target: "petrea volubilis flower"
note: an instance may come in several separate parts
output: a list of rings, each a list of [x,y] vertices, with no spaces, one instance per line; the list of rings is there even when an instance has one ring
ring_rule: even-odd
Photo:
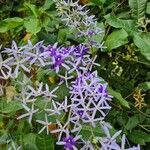
[[[101,83],[102,79],[101,79],[97,76],[97,72],[92,72],[94,73],[80,74],[79,74],[77,78],[73,83],[72,81],[72,86],[70,89],[72,105],[72,109],[74,112],[75,113],[80,116],[82,121],[84,122],[91,123],[94,127],[96,122],[103,120],[108,112],[111,108],[109,105],[109,101],[111,101],[111,96],[107,94],[106,87],[106,85]]]
[[[110,131],[112,128],[113,127],[109,124],[104,122],[101,122],[100,124],[106,136],[100,137],[99,136],[98,140],[101,145],[101,149],[104,150],[140,150],[139,144],[138,146],[136,146],[130,147],[129,143],[128,141],[127,143],[129,144],[126,144],[125,140],[126,141],[127,140],[124,134],[123,134],[121,142],[121,144],[119,144],[117,143],[117,139],[115,138],[118,138],[121,134],[122,131],[121,130],[116,132],[113,136],[111,136]],[[127,145],[129,145],[127,146],[131,148],[127,148],[126,147]]]
[[[29,117],[29,123],[31,123],[32,119],[34,113],[38,112],[39,109],[34,109],[34,105],[33,103],[30,109],[27,105],[23,104],[22,103],[23,108],[28,112],[18,117],[17,119],[21,119],[25,117]]]
[[[70,134],[68,130],[66,130],[65,133],[65,137],[63,137],[62,141],[57,142],[58,145],[64,145],[64,148],[67,150],[77,150],[76,146],[77,144],[77,139],[78,141],[81,137],[81,135],[76,135],[74,138],[73,135]]]
[[[98,27],[97,22],[94,15],[89,15],[89,11],[90,10],[86,9],[86,4],[85,6],[81,6],[79,3],[79,1],[74,2],[71,0],[65,0],[67,1],[61,0],[54,0],[55,4],[56,4],[56,8],[60,17],[61,17],[62,22],[64,22],[66,26],[70,27],[72,29],[77,30],[78,34],[76,35],[79,37],[85,37],[89,42],[90,46],[100,48],[102,49],[103,48],[102,44],[96,42],[96,44],[90,44],[92,41],[90,40],[93,36],[98,35],[100,35],[103,31],[102,29]]]
[[[41,133],[46,129],[47,133],[48,136],[49,132],[49,125],[52,123],[48,121],[48,117],[46,113],[45,114],[45,121],[41,120],[37,120],[35,121],[45,126],[38,132]]]

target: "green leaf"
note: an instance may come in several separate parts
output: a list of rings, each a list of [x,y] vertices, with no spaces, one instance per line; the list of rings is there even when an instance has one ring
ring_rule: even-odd
[[[49,9],[52,5],[53,3],[54,5],[54,2],[49,0],[45,0],[45,2],[43,6],[44,11],[45,10]]]
[[[123,29],[118,30],[114,31],[109,35],[108,36],[106,39],[105,44],[106,45],[108,50],[113,50],[111,49],[117,48],[127,43],[128,43],[128,38],[127,40],[128,35],[126,31]]]
[[[58,99],[60,100],[64,100],[65,96],[69,96],[69,89],[65,86],[67,85],[63,84],[59,86],[59,89],[54,93],[56,94]]]
[[[150,35],[146,33],[134,33],[134,38],[133,39],[135,44],[139,49],[142,55],[144,55],[146,59],[150,60]]]
[[[102,137],[104,135],[104,131],[101,129],[99,125],[96,125],[95,129],[94,127],[93,129],[91,125],[85,125],[81,126],[83,127],[81,131],[80,130],[80,134],[81,134],[83,139],[88,140],[92,135],[93,132],[94,136],[98,136]]]
[[[66,29],[60,29],[58,33],[57,41],[60,43],[65,43],[67,39],[67,35],[68,36],[70,32],[69,29],[65,28]]]
[[[130,108],[129,103],[124,99],[120,93],[115,91],[109,87],[108,86],[108,90],[109,94],[116,98],[119,104],[125,107]]]
[[[141,89],[143,90],[141,91],[146,91],[150,90],[150,82],[144,82],[142,83],[141,83],[137,86]]]
[[[5,21],[1,21],[3,22],[0,22],[0,33],[3,33],[8,31],[9,30],[8,25]]]
[[[145,15],[146,8],[147,0],[129,0],[129,5],[131,9],[132,13],[132,16],[138,20],[139,19],[144,17]]]
[[[15,18],[10,18],[4,19],[4,20],[0,22],[0,32],[3,33],[15,28],[22,25],[23,23],[23,19],[18,17],[13,17]]]
[[[22,107],[22,106],[20,102],[16,101],[12,101],[8,103],[6,103],[6,100],[1,100],[0,103],[0,112],[3,113],[10,114],[8,113],[13,113],[23,108]]]
[[[39,68],[41,69],[38,69],[37,73],[37,77],[38,81],[42,81],[46,80],[46,78],[50,77],[48,76],[52,77],[56,77],[57,74],[53,71],[49,69],[45,69]]]
[[[25,135],[23,141],[24,141],[25,149],[26,150],[32,149],[33,150],[38,150],[37,146],[36,145],[36,134],[32,133],[28,133],[30,134]]]
[[[103,32],[99,35],[99,34],[92,37],[91,37],[93,41],[100,42],[102,41],[105,35],[105,27],[103,23],[97,23],[97,27],[101,29],[102,29]]]
[[[139,122],[138,116],[134,116],[129,118],[127,123],[125,127],[127,130],[131,130],[137,126]]]
[[[117,28],[122,28],[126,30],[127,31],[134,31],[138,30],[135,28],[136,24],[134,20],[125,20],[117,18],[117,17],[110,14],[106,15],[103,17],[105,18],[107,23],[111,26]]]
[[[38,17],[38,9],[35,7],[37,6],[29,3],[24,3],[24,6],[31,11],[36,18]]]
[[[26,29],[26,33],[27,32],[34,34],[38,33],[41,29],[41,25],[40,20],[34,17],[30,18],[29,17],[26,21],[25,19],[24,25]]]
[[[150,14],[150,2],[147,3],[146,13],[149,14]]]
[[[54,143],[53,138],[49,135],[37,135],[36,138],[36,143],[38,150],[54,150]]]
[[[56,41],[57,40],[57,36],[53,34],[49,34],[44,32],[46,31],[42,32],[39,32],[38,34],[39,40],[42,40],[40,41],[44,40],[45,44],[54,44]]]
[[[148,134],[142,131],[134,131],[132,132],[128,135],[128,138],[133,142],[137,144],[144,145],[147,143],[145,142],[150,142],[150,134]]]

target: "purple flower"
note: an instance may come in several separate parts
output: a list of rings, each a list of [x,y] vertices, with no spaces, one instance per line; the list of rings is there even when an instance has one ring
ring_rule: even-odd
[[[57,75],[60,77],[61,81],[59,84],[60,85],[65,82],[67,89],[69,87],[68,84],[68,80],[69,80],[75,77],[71,76],[68,77],[67,70],[65,73],[65,76],[61,75]]]
[[[100,86],[98,90],[98,92],[102,93],[106,98],[108,95],[107,89],[103,87],[105,86],[101,85]]]
[[[56,42],[53,46],[49,45],[45,50],[46,54],[49,55],[50,60],[51,64],[50,62],[51,66],[51,69],[54,69],[56,72],[57,73],[59,72],[60,68],[64,67],[67,71],[68,70],[70,69],[68,65],[66,63],[66,59],[68,59],[70,57],[69,52],[70,54],[70,49],[68,48],[61,48],[57,46],[57,44]]]
[[[80,110],[76,112],[78,113],[77,114],[82,118],[84,111]]]
[[[109,101],[111,100],[111,96],[106,97],[105,94],[102,93],[98,91],[102,89],[100,89],[98,88],[106,89],[106,84],[101,84],[102,79],[101,79],[97,76],[97,72],[92,72],[94,73],[90,73],[82,74],[78,73],[78,75],[77,79],[73,82],[72,81],[72,86],[70,89],[72,105],[71,107],[74,113],[74,114],[79,115],[80,119],[84,122],[91,123],[94,127],[95,125],[95,123],[104,119],[111,107],[109,105]]]
[[[107,137],[103,137],[99,139],[99,141],[102,147],[101,148],[102,150],[106,150],[110,149],[111,150],[111,149],[116,150],[120,150],[120,148],[119,144],[117,144],[116,138],[120,135],[122,131],[121,130],[117,132],[112,136],[110,134],[110,129],[113,127],[106,125],[108,124],[101,124],[101,126],[106,136]]]
[[[55,62],[54,66],[57,67],[57,66],[61,66],[64,61],[64,60],[61,55],[59,55],[55,57]]]
[[[73,146],[77,145],[76,144],[76,142],[74,140],[73,136],[69,135],[71,136],[63,138],[63,142],[65,142],[64,147],[65,149],[69,150],[73,150]]]
[[[47,49],[45,51],[49,52],[49,55],[52,56],[56,56],[57,44],[58,43],[54,44],[54,46],[49,45]]]
[[[93,36],[95,34],[94,30],[89,30],[88,33],[89,36]]]
[[[57,144],[60,145],[64,145],[64,148],[67,150],[76,150],[78,149],[74,146],[77,145],[77,139],[78,141],[81,137],[81,135],[72,136],[67,128],[65,132],[65,137],[62,138],[62,141],[58,141]]]
[[[74,54],[73,52],[74,56],[83,58],[83,56],[87,53],[89,49],[87,48],[88,47],[82,44],[79,45],[74,48]]]

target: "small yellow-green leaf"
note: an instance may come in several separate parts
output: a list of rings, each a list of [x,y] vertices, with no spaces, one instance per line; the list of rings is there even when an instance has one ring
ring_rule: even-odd
[[[11,86],[7,86],[5,89],[6,91],[6,95],[7,103],[8,103],[13,100],[14,97],[17,93],[15,87]]]

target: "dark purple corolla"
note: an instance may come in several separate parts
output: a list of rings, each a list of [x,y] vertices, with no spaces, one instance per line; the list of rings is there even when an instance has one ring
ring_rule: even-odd
[[[77,145],[76,144],[76,142],[74,140],[73,136],[69,135],[71,136],[63,138],[64,143],[65,141],[64,148],[68,150],[73,150],[73,146]]]

